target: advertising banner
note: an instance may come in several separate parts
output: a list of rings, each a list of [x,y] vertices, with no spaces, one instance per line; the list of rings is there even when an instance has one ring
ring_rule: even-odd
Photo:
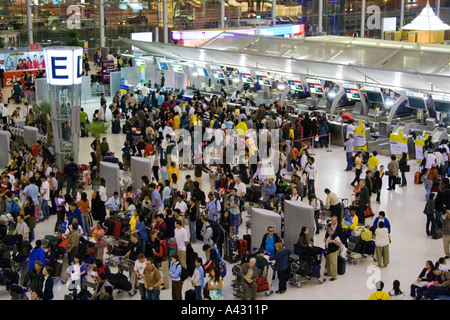
[[[356,150],[360,150],[367,151],[366,131],[365,129],[356,127],[354,133],[354,149]]]
[[[0,53],[0,68],[4,70],[3,87],[9,87],[13,86],[14,82],[19,81],[23,84],[22,78],[24,73],[28,76],[32,76],[34,81],[36,74],[38,70],[45,70],[45,63],[43,53],[42,51],[13,51],[9,53]]]

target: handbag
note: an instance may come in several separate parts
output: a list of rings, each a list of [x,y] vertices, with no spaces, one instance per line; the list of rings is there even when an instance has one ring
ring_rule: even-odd
[[[395,177],[395,184],[396,184],[400,185],[401,183],[401,178],[399,177]]]
[[[374,216],[374,214],[372,208],[369,208],[364,211],[364,216],[366,217],[370,217]]]
[[[403,172],[410,172],[410,165],[404,165],[403,168]]]

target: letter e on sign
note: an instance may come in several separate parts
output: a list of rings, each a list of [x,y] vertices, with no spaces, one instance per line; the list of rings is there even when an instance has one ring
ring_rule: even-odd
[[[51,85],[61,85],[61,86],[77,84],[81,84],[82,64],[82,48],[74,47],[53,47],[44,49],[44,53],[46,65],[47,83]]]

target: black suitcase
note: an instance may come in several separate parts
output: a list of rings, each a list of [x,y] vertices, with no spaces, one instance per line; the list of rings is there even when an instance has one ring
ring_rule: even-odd
[[[185,292],[185,300],[193,301],[198,299],[196,299],[196,294],[194,289],[190,289]]]
[[[338,275],[343,275],[345,274],[346,266],[346,261],[343,257],[339,256],[338,257],[338,261],[337,259],[338,263]]]
[[[203,225],[203,223],[201,219],[197,219],[196,222],[196,236],[197,240],[203,241],[204,239],[202,235],[201,236],[201,232]]]
[[[119,121],[119,119],[115,119],[112,121],[112,125],[111,129],[113,134],[117,134],[121,133],[120,119]]]
[[[251,186],[248,188],[247,189],[245,197],[245,200],[252,203],[256,203],[260,200],[261,194],[261,190],[259,187]]]
[[[225,246],[224,259],[225,260],[230,263],[236,263],[239,259],[239,255],[236,253],[238,252],[239,240],[237,239],[232,238],[225,242]]]

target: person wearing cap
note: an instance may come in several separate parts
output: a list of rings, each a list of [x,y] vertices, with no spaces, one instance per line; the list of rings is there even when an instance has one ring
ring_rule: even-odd
[[[433,183],[435,180],[439,180],[440,177],[437,169],[437,165],[436,163],[432,163],[430,169],[428,169],[424,176],[424,185],[426,193],[426,200],[428,200],[430,195],[433,184]]]

